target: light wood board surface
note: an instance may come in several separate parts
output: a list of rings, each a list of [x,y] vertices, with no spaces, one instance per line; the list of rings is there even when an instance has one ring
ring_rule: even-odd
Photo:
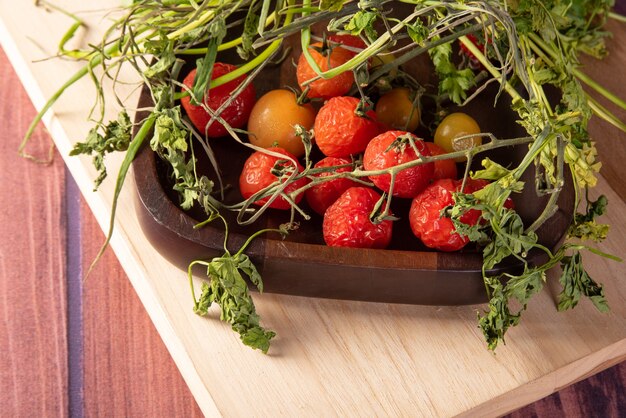
[[[612,365],[626,357],[626,292],[624,264],[611,263],[592,256],[586,256],[591,274],[605,285],[613,311],[606,315],[598,314],[586,300],[574,312],[556,313],[550,288],[532,302],[521,326],[510,332],[506,343],[494,356],[486,350],[475,321],[476,307],[439,308],[308,299],[264,294],[254,297],[265,325],[279,333],[268,357],[240,345],[237,336],[217,319],[217,311],[208,319],[196,317],[191,311],[191,300],[184,274],[165,261],[145,240],[134,217],[131,182],[127,183],[118,211],[118,223],[112,246],[203,412],[208,415],[222,414],[229,416],[266,415],[397,415],[408,414],[447,416],[467,413],[479,416],[501,414],[533,401],[587,375]],[[46,13],[29,3],[18,4],[0,0],[0,40],[37,108],[79,65],[59,60],[32,63],[51,54],[70,21],[63,15]],[[74,141],[82,139],[89,128],[84,112],[91,104],[89,81],[85,80],[69,90],[46,122],[62,156],[66,157]],[[94,174],[88,159],[69,158],[65,159],[101,226],[107,227],[113,185],[110,179],[97,194],[91,192]],[[613,235],[601,248],[623,257],[626,205],[604,181],[597,190],[608,195],[612,213],[605,219],[613,225]],[[64,2],[58,4],[72,10],[101,9],[116,2]],[[97,14],[84,13],[94,24],[93,32],[103,27]],[[115,174],[120,158],[109,160],[109,172]],[[623,141],[624,136],[617,134],[610,141]],[[600,125],[595,132],[604,134]]]

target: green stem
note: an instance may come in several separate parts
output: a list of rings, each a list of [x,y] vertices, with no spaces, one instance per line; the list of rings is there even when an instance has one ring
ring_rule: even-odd
[[[624,110],[626,110],[626,102],[599,84],[594,80],[590,77],[583,73],[577,69],[573,69],[572,72],[575,76],[588,86],[619,107]]]
[[[571,68],[572,74],[588,86],[619,107],[624,110],[626,110],[626,101],[618,97],[587,75],[576,68]],[[528,36],[532,41],[555,60],[560,59],[553,49],[547,44],[537,35],[533,33],[529,33]]]
[[[200,260],[193,260],[188,266],[188,276],[191,293],[194,303],[194,309],[198,309],[198,301],[196,297],[195,290],[193,282],[193,268],[196,264],[200,264],[208,267],[210,263]]]
[[[106,239],[92,263],[85,277],[87,277],[106,249],[112,237],[117,206],[117,202],[128,171],[132,162],[140,149],[148,134],[151,130],[155,122],[157,114],[154,111],[144,122],[134,138],[130,144],[118,173],[113,198],[109,226]]]
[[[487,60],[485,56],[475,44],[465,36],[462,36],[458,38],[460,42],[464,45],[495,79],[502,80],[502,74]],[[518,100],[522,100],[522,98],[519,94],[508,81],[504,81],[504,88],[511,97],[514,102]]]
[[[623,23],[626,23],[626,16],[613,12],[609,12],[608,15],[608,17]]]

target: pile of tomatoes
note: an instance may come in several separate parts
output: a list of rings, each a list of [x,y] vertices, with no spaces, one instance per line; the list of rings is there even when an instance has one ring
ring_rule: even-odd
[[[182,104],[195,127],[209,137],[222,137],[228,133],[220,119],[234,129],[247,128],[249,142],[265,150],[252,153],[245,163],[239,179],[239,190],[245,199],[254,199],[255,205],[263,205],[272,199],[268,207],[285,210],[305,199],[311,209],[323,216],[323,236],[327,245],[367,248],[386,248],[391,241],[394,217],[408,217],[412,233],[428,247],[444,251],[457,251],[468,243],[468,238],[457,233],[452,220],[445,216],[445,209],[455,204],[451,194],[461,189],[455,160],[445,159],[414,165],[399,171],[393,171],[393,167],[420,159],[480,145],[481,141],[479,126],[471,117],[462,113],[449,114],[439,125],[434,135],[434,142],[425,141],[412,133],[420,126],[420,111],[412,91],[405,87],[396,87],[382,94],[374,106],[361,99],[347,95],[355,83],[353,72],[348,71],[329,79],[319,78],[303,54],[298,61],[296,73],[299,86],[308,98],[323,103],[318,110],[310,103],[301,103],[301,95],[286,89],[271,90],[256,101],[255,90],[251,83],[234,99],[230,95],[245,79],[245,75],[208,91],[204,103],[206,107],[220,113],[216,121],[202,106],[194,105],[188,97],[182,99]],[[358,37],[331,35],[326,42],[311,45],[308,52],[321,70],[325,71],[343,64],[355,56],[354,48],[365,47]],[[305,145],[295,126],[313,133],[313,142],[323,156],[313,167],[311,174],[287,183],[280,194],[268,196],[262,193],[271,185],[293,179],[304,170],[299,160],[305,153]],[[413,200],[408,214],[388,214],[381,219],[374,216],[386,207],[385,197],[391,195],[395,198]],[[237,68],[228,64],[215,63],[212,75],[214,79]],[[485,186],[488,182],[466,179],[464,193],[471,193]],[[460,220],[470,226],[480,221],[480,211],[470,210]],[[191,87],[195,76],[195,69],[183,80],[186,86]],[[466,137],[466,141],[454,141],[460,136]]]

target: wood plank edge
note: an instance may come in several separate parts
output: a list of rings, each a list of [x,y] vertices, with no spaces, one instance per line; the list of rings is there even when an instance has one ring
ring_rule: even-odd
[[[535,380],[527,383],[458,415],[457,418],[472,417],[483,417],[502,416],[542,399],[571,385],[585,379],[626,360],[626,339],[623,339],[600,350],[586,357],[578,359]]]
[[[133,261],[137,254],[129,243],[128,235],[120,225],[116,223],[116,229],[110,244],[156,328],[202,412],[206,416],[222,416],[212,396],[205,386],[181,340],[177,335],[163,308],[160,304],[147,278],[147,272]],[[102,193],[92,191],[93,186],[90,174],[79,158],[69,156],[71,140],[52,108],[42,120],[63,159],[105,235],[109,227],[110,209]],[[37,111],[43,108],[47,100],[39,86],[25,59],[21,54],[16,43],[0,15],[0,45],[8,57],[34,106]],[[133,187],[132,176],[128,176],[126,187]]]

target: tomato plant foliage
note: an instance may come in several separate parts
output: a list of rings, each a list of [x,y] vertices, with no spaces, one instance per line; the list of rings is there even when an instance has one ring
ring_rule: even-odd
[[[63,45],[77,32],[75,24],[64,37],[59,54],[86,62],[83,68],[67,80],[45,106],[28,130],[27,139],[40,119],[70,85],[88,75],[94,81],[98,101],[91,115],[96,124],[83,142],[77,143],[71,154],[90,154],[98,173],[96,187],[106,178],[105,156],[113,151],[126,153],[117,177],[109,232],[105,245],[110,239],[117,200],[130,164],[145,140],[167,164],[182,208],[203,207],[208,221],[223,220],[219,212],[237,210],[239,223],[252,225],[269,205],[254,206],[254,199],[285,197],[291,211],[290,228],[297,224],[295,217],[309,218],[295,197],[320,183],[341,178],[369,185],[367,178],[442,160],[465,159],[468,165],[484,151],[516,144],[528,144],[528,153],[517,166],[505,167],[483,157],[484,170],[465,171],[462,182],[485,178],[492,183],[472,193],[453,192],[453,206],[445,211],[458,233],[483,246],[483,276],[490,301],[485,311],[478,314],[489,348],[494,349],[510,327],[518,324],[530,298],[544,287],[547,269],[561,266],[559,309],[573,308],[584,295],[601,311],[608,310],[602,287],[583,268],[581,250],[588,250],[609,258],[581,240],[602,241],[609,228],[596,220],[607,208],[606,198],[590,201],[587,191],[596,184],[599,167],[595,146],[586,129],[593,114],[626,131],[626,125],[609,109],[595,101],[583,88],[583,83],[606,98],[617,108],[626,109],[626,103],[581,72],[579,54],[606,55],[604,24],[611,14],[612,0],[406,1],[403,13],[391,13],[396,2],[380,1],[362,2],[339,0],[252,0],[215,2],[207,0],[135,0],[113,20],[102,41],[82,50],[66,50]],[[482,143],[446,154],[427,156],[385,169],[363,170],[359,162],[367,141],[334,156],[350,156],[353,169],[321,176],[330,167],[314,167],[311,155],[316,133],[324,144],[324,135],[296,124],[293,128],[304,149],[302,168],[285,174],[240,204],[226,204],[220,199],[226,187],[218,175],[214,180],[198,174],[196,152],[204,152],[218,174],[220,163],[204,133],[197,131],[178,105],[181,99],[206,109],[210,123],[217,123],[231,139],[258,152],[264,152],[241,138],[243,125],[232,126],[222,112],[238,99],[268,65],[274,65],[286,52],[284,41],[290,36],[298,36],[303,53],[299,65],[304,76],[299,80],[303,92],[327,99],[327,91],[316,92],[314,86],[334,86],[341,80],[340,90],[361,103],[369,103],[367,92],[383,93],[400,80],[414,88],[416,82],[399,67],[421,54],[429,54],[439,80],[434,99],[439,111],[447,100],[462,106],[492,82],[499,86],[498,98],[508,94],[519,123],[529,134],[523,138],[497,138],[489,133],[481,133]],[[204,315],[212,303],[220,304],[222,318],[238,332],[245,343],[266,352],[273,333],[262,328],[242,275],[261,288],[261,278],[243,252],[245,245],[236,253],[205,262],[208,281],[198,302],[194,296],[195,310]],[[155,102],[131,139],[132,124],[125,108],[115,121],[105,122],[103,78],[113,78],[115,89],[117,68],[126,64],[135,69]],[[563,190],[565,167],[570,170],[580,196],[578,206],[587,205],[586,213],[576,214],[565,244],[553,250],[539,244],[536,230],[554,214],[559,193]],[[506,206],[510,196],[530,187],[549,197],[545,209],[531,225],[525,225],[518,214]],[[329,34],[357,36],[364,46],[353,51],[334,43],[334,51],[319,51],[311,27],[322,21]],[[224,74],[215,72],[221,52],[234,49],[244,61]],[[508,256],[518,258],[524,266],[519,275],[492,273],[494,267]],[[210,108],[202,102],[205,95],[224,85],[233,87],[218,108]],[[455,55],[455,44],[460,43],[481,65],[478,73]],[[196,76],[184,89],[180,82],[184,59],[195,62]],[[391,220],[390,196],[376,203],[376,222]],[[543,251],[548,261],[542,265],[530,265],[525,258],[530,251]],[[357,105],[358,123],[375,122],[375,115]],[[473,224],[462,223],[462,216],[470,210],[480,211],[482,220]],[[537,166],[536,184],[526,184],[522,174]],[[387,53],[396,58],[372,67],[372,57]],[[553,104],[546,97],[547,87],[560,91],[560,102]],[[343,119],[354,119],[355,109],[350,108]],[[373,126],[368,132],[368,140],[379,134]],[[292,183],[298,189],[284,193]],[[19,149],[23,156],[26,139]]]

